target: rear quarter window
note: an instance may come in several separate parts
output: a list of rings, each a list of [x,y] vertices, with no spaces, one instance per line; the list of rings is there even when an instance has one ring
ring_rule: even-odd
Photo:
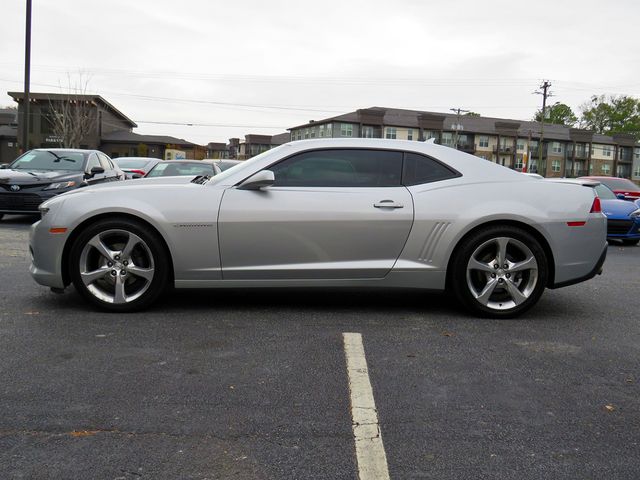
[[[455,178],[461,176],[458,172],[448,167],[434,159],[426,156],[414,153],[405,153],[403,172],[403,185],[408,186],[423,184]]]

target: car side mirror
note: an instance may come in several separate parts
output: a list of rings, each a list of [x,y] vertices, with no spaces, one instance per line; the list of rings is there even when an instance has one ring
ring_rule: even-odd
[[[272,170],[262,170],[242,182],[238,187],[238,189],[243,190],[259,190],[265,187],[272,186],[275,182],[275,176]]]
[[[131,178],[134,179],[144,178],[143,177],[143,175],[139,173],[133,173],[132,175],[131,173]]]
[[[87,175],[87,177],[91,178],[97,174],[101,174],[105,172],[105,169],[101,166],[93,166],[90,171]]]
[[[0,169],[7,169],[9,166],[9,164],[3,163],[4,164],[0,164]]]
[[[624,194],[620,193],[616,194],[616,197],[621,200],[625,200],[626,198]]]

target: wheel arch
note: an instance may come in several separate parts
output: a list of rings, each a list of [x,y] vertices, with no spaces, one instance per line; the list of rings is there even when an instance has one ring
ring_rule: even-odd
[[[543,249],[547,258],[548,276],[546,287],[553,285],[555,281],[555,261],[552,250],[545,236],[538,230],[534,227],[526,223],[517,220],[497,219],[478,224],[464,234],[457,242],[450,255],[448,260],[446,274],[446,287],[450,285],[452,270],[452,264],[459,250],[460,250],[466,239],[478,231],[485,228],[495,226],[510,226],[520,228],[535,237]]]
[[[69,258],[73,244],[79,235],[90,226],[99,221],[107,219],[110,220],[116,220],[120,219],[132,221],[142,224],[147,228],[157,234],[162,244],[168,259],[170,281],[173,282],[175,277],[174,272],[173,259],[167,241],[160,231],[150,222],[138,216],[131,214],[119,212],[109,212],[100,214],[87,218],[75,227],[67,239],[64,246],[61,261],[61,270],[63,282],[65,286],[71,284],[71,276],[69,266]]]

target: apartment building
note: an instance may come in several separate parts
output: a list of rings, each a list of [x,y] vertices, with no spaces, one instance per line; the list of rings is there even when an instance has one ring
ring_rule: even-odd
[[[312,121],[289,129],[291,141],[315,138],[357,137],[368,138],[380,138],[424,141],[433,138],[437,142],[517,170],[523,171],[525,155],[528,151],[527,171],[549,177],[575,177],[585,175],[622,176],[640,183],[640,144],[630,135],[605,136],[586,130],[570,128],[565,126],[545,124],[541,143],[541,124],[537,122],[474,116],[459,116],[451,114],[379,107],[372,107],[317,121]]]

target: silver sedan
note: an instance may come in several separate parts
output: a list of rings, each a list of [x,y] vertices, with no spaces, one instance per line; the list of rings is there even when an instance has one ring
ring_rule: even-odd
[[[514,317],[534,306],[546,288],[555,288],[587,280],[600,273],[606,254],[606,221],[592,187],[541,181],[459,151],[431,143],[373,139],[327,139],[294,142],[275,148],[213,177],[158,177],[80,189],[43,203],[41,220],[32,227],[30,240],[32,256],[31,273],[37,282],[58,291],[72,283],[86,300],[108,311],[131,311],[148,307],[171,285],[178,288],[271,287],[343,287],[416,288],[435,291],[450,290],[457,303],[479,316]]]

